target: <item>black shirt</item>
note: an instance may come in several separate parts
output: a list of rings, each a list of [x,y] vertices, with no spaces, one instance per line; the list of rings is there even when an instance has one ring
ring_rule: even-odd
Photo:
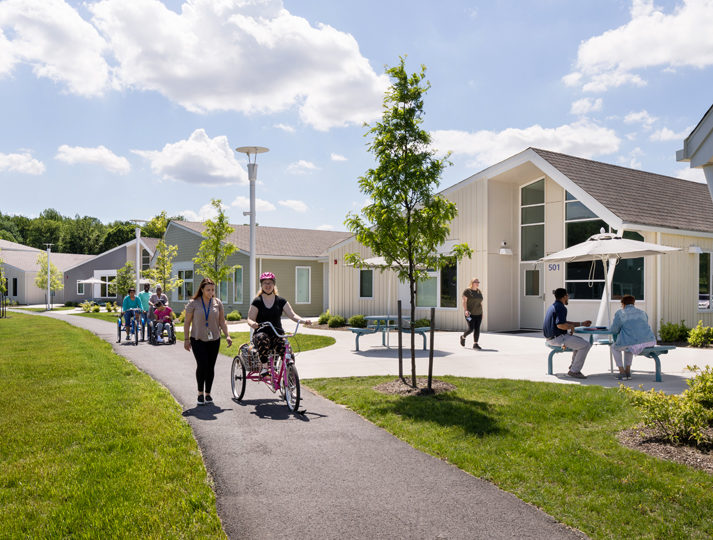
[[[270,322],[280,334],[284,333],[281,323],[281,319],[284,307],[288,301],[280,296],[275,296],[275,300],[271,308],[268,309],[264,304],[262,295],[259,295],[250,304],[258,309],[258,314],[256,318],[256,323]],[[268,331],[271,331],[268,326]]]

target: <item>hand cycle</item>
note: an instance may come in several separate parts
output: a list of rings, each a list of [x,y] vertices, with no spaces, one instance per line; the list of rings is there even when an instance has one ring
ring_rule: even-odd
[[[130,312],[134,314],[133,315],[130,320],[129,332],[134,334],[134,344],[138,346],[139,335],[139,328],[137,328],[137,323],[140,328],[141,326],[141,316],[137,317],[136,314],[142,311],[138,308],[131,308],[124,313]],[[123,318],[122,314],[120,314],[117,321],[117,343],[121,343],[121,334],[122,330],[126,330],[126,326],[122,326]]]
[[[281,396],[286,402],[288,409],[293,412],[297,410],[300,400],[300,383],[295,364],[295,358],[288,338],[296,336],[299,326],[299,322],[292,334],[279,334],[270,322],[261,324],[259,329],[269,327],[279,337],[284,339],[285,351],[283,358],[276,354],[269,354],[268,363],[269,374],[262,379],[259,374],[262,367],[258,354],[250,342],[241,346],[238,354],[233,359],[231,371],[231,384],[233,396],[237,401],[241,401],[244,395],[246,386],[246,380],[251,380],[257,382],[264,382],[273,393],[279,391]]]

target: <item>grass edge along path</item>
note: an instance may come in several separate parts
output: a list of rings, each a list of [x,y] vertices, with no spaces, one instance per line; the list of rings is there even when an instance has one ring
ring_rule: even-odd
[[[68,537],[127,538],[225,538],[216,510],[215,497],[196,441],[181,414],[181,408],[166,389],[111,350],[111,346],[89,332],[55,319],[14,313],[0,321],[0,379],[13,394],[0,401],[0,508],[0,532],[11,537],[63,538]]]
[[[559,521],[582,531],[593,538],[713,538],[713,476],[685,466],[657,459],[622,446],[616,439],[617,432],[637,424],[638,417],[623,395],[610,388],[498,379],[474,379],[444,376],[438,378],[456,385],[457,390],[433,396],[397,396],[378,393],[373,387],[394,377],[357,377],[349,379],[304,379],[303,384],[324,397],[347,407],[416,448],[453,464],[472,475],[488,480],[519,498],[540,508]]]

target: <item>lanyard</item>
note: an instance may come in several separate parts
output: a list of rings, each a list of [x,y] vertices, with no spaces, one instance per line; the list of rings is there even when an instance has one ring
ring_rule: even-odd
[[[205,323],[206,329],[208,326],[208,319],[211,308],[212,301],[212,297],[209,301],[208,307],[207,310],[203,299],[201,296],[201,300],[205,317]]]

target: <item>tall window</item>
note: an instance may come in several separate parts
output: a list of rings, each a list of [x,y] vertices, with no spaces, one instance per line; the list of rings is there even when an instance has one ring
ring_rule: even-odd
[[[545,181],[542,179],[521,188],[521,240],[520,244],[521,248],[521,261],[535,261],[544,256],[544,197]]]
[[[311,303],[311,292],[310,288],[311,278],[311,267],[296,267],[296,293],[295,295],[296,303],[300,304]]]
[[[77,295],[84,295],[84,283],[79,283],[81,282],[77,281]]]
[[[417,283],[416,298],[416,307],[430,307],[453,308],[457,307],[458,297],[456,273],[456,264],[452,264],[441,268],[440,271],[429,271],[429,277],[426,279]]]
[[[699,254],[699,287],[698,306],[699,310],[710,310],[712,306],[713,308],[711,290],[712,277],[711,270],[711,253],[707,252]]]
[[[98,277],[102,282],[100,286],[100,297],[104,298],[115,297],[117,292],[115,290],[112,294],[112,289],[109,285],[114,281],[116,276],[106,275],[102,275]]]
[[[592,262],[583,262],[567,263],[565,269],[565,285],[571,299],[599,299],[603,296],[605,283],[604,269],[601,261],[596,261],[592,269]],[[565,231],[566,247],[570,247],[585,241],[591,236],[600,233],[602,228],[607,232],[612,231],[605,221],[599,218],[571,194],[567,191],[565,206]],[[625,295],[633,295],[638,300],[644,300],[644,258],[621,259],[616,266],[612,284],[612,299],[618,299]],[[625,231],[622,237],[642,241],[643,237],[638,233],[630,231]]]
[[[12,281],[12,296],[17,296],[18,282],[17,278],[13,276]]]
[[[145,270],[149,269],[151,256],[149,252],[148,251],[144,249],[142,252],[142,271]]]
[[[234,303],[239,304],[243,303],[243,268],[238,268],[234,270],[233,278],[234,290]]]
[[[177,270],[178,278],[184,280],[182,284],[177,289],[178,300],[188,300],[192,297],[193,293],[193,270]]]
[[[225,280],[221,281],[219,287],[219,294],[218,296],[221,300],[222,301],[226,303],[228,302],[228,286],[229,280]]]
[[[359,298],[373,298],[373,270],[369,269],[361,269],[360,273]]]

